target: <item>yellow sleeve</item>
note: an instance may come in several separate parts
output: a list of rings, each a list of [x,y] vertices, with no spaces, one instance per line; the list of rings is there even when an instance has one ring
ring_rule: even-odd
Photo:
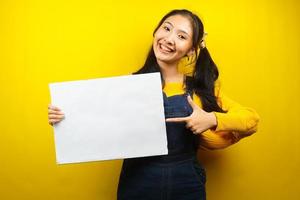
[[[259,117],[257,113],[253,109],[246,107],[242,106],[229,98],[222,93],[219,88],[216,88],[216,94],[218,102],[220,106],[223,110],[228,111],[225,113],[213,112],[216,116],[217,120],[217,126],[214,130],[210,129],[206,131],[199,135],[200,143],[200,149],[209,150],[220,149],[225,148],[237,142],[244,137],[248,136],[252,134],[257,131],[257,126],[259,121]]]
[[[218,93],[217,99],[220,106],[223,110],[227,111],[226,113],[214,112],[216,116],[217,120],[217,125],[215,129],[215,131],[232,131],[237,133],[243,137],[246,136],[253,134],[257,130],[257,126],[259,121],[259,117],[255,110],[251,108],[247,107],[245,107],[225,96],[220,90]]]

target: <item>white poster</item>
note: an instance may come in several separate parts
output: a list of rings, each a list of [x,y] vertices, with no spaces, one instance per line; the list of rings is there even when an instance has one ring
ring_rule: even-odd
[[[51,97],[51,104],[60,108],[65,115],[65,119],[53,126],[54,128],[56,155],[56,160],[58,164],[106,160],[119,159],[160,155],[164,155],[168,153],[167,145],[166,126],[163,103],[163,95],[161,85],[160,73],[156,72],[154,73],[122,76],[87,80],[73,81],[54,83],[49,84]]]

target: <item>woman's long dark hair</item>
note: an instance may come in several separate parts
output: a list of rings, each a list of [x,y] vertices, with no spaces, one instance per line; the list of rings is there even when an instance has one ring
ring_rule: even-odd
[[[204,33],[204,28],[202,23],[198,16],[189,11],[185,9],[180,10],[172,10],[162,18],[158,25],[153,32],[153,36],[165,20],[169,17],[175,15],[179,15],[187,17],[191,22],[193,29],[193,48],[195,49],[196,55],[197,61],[196,59],[195,69],[192,77],[186,77],[185,81],[185,85],[190,90],[194,91],[196,95],[200,97],[202,104],[204,110],[208,112],[215,111],[220,112],[224,112],[217,102],[215,94],[215,82],[218,78],[219,74],[218,69],[216,65],[212,59],[206,47],[200,49],[199,55],[197,55],[197,51],[200,46]],[[153,48],[151,47],[143,67],[137,71],[132,74],[150,73],[155,72],[160,72],[161,77],[164,88],[165,83],[159,66],[156,59]]]

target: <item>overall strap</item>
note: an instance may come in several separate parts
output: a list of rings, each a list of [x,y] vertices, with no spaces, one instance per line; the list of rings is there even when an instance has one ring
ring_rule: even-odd
[[[193,90],[190,90],[190,89],[186,91],[186,95],[190,95],[193,100]]]
[[[193,94],[194,92],[192,88],[192,77],[187,76],[186,79],[185,91],[187,96],[189,94],[193,100]]]

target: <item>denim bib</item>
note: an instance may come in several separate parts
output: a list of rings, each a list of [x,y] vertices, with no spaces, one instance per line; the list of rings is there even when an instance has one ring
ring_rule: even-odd
[[[197,151],[198,140],[198,136],[196,135],[190,130],[186,128],[186,122],[166,122],[167,135],[168,145],[168,151],[169,151],[168,155],[174,155],[186,153],[191,153]],[[193,98],[192,91],[188,91],[183,94],[174,95],[169,97],[168,98],[164,92],[163,93],[165,117],[165,118],[169,118],[186,117],[190,116],[192,114],[193,110],[187,99],[188,94]]]

